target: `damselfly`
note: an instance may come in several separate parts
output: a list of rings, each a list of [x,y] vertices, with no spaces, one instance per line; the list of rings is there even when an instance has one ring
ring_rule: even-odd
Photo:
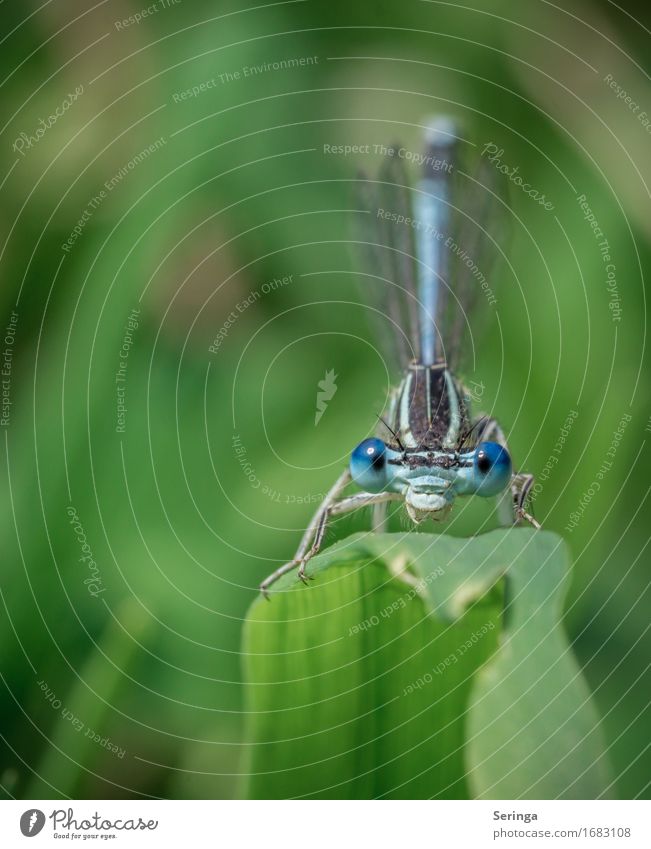
[[[485,272],[478,273],[473,257],[482,238],[489,238],[483,224],[500,199],[485,179],[475,179],[458,168],[459,142],[453,122],[443,118],[433,121],[426,130],[425,153],[419,158],[425,171],[415,190],[410,191],[402,164],[410,152],[401,147],[385,148],[385,160],[376,181],[359,178],[364,192],[361,215],[368,225],[357,242],[367,249],[367,271],[362,275],[367,282],[374,313],[386,315],[395,331],[393,341],[403,368],[403,380],[393,392],[377,435],[362,441],[352,452],[349,465],[333,485],[310,522],[293,559],[273,572],[260,586],[264,594],[281,575],[296,569],[299,579],[307,581],[306,564],[320,550],[330,518],[371,505],[381,513],[390,501],[403,501],[412,522],[446,519],[457,496],[475,495],[498,498],[498,515],[503,526],[525,521],[540,526],[525,508],[534,477],[514,472],[504,433],[495,418],[483,415],[472,421],[468,399],[470,394],[453,371],[463,349],[470,310],[487,288]],[[363,491],[346,497],[342,493],[351,482]]]

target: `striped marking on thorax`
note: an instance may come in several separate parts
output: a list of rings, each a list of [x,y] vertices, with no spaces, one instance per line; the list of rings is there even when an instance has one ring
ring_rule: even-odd
[[[427,366],[412,362],[398,390],[390,412],[391,425],[398,435],[405,448],[410,449],[420,448],[430,450],[452,450],[456,448],[461,430],[467,425],[468,414],[454,379],[444,363]]]

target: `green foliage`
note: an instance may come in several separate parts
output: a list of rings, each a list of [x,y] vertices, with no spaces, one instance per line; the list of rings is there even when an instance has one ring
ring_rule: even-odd
[[[643,131],[608,89],[558,63],[580,43],[599,67],[625,82],[636,39],[634,20],[619,15],[616,41],[587,45],[588,29],[568,30],[568,15],[524,4],[515,28],[509,3],[495,0],[489,14],[449,4],[280,3],[265,5],[179,3],[120,32],[114,21],[142,9],[140,0],[100,4],[72,21],[68,3],[1,3],[5,35],[2,56],[7,125],[0,157],[3,209],[1,327],[19,315],[11,368],[11,425],[5,428],[0,463],[0,593],[0,794],[29,795],[226,797],[239,793],[243,713],[239,650],[242,622],[260,579],[291,554],[320,494],[328,490],[352,447],[374,427],[389,379],[372,339],[350,270],[351,182],[360,167],[374,174],[381,160],[372,146],[402,140],[411,151],[420,150],[423,122],[432,111],[451,110],[461,119],[468,145],[500,144],[504,162],[555,201],[552,215],[515,191],[512,239],[503,246],[510,270],[495,285],[499,305],[487,314],[491,331],[476,346],[480,408],[496,413],[508,431],[515,462],[540,478],[534,509],[546,528],[562,533],[573,550],[573,581],[565,601],[565,623],[602,715],[620,797],[650,794],[647,761],[651,636],[648,626],[647,499],[648,463],[639,450],[648,416],[648,364],[640,371],[649,301],[639,280],[651,258],[646,197],[636,208],[625,188],[645,189],[621,149],[636,150]],[[352,651],[400,619],[404,646],[415,633],[414,680],[428,668],[423,646],[444,644],[464,624],[441,624],[415,601],[370,632],[338,640]],[[585,193],[612,249],[625,319],[612,323],[601,252],[576,200]],[[228,71],[290,57],[317,55],[318,64],[220,84],[180,101],[177,94]],[[160,136],[166,144],[128,173],[92,215],[70,254],[60,248],[104,183]],[[128,364],[126,433],[116,433],[116,378],[127,315],[141,309]],[[23,159],[12,148],[12,139],[35,128],[80,83],[86,93]],[[402,730],[420,764],[433,762],[416,726],[418,712],[444,710],[428,701],[440,678],[402,699],[415,718]],[[403,593],[377,564],[363,568],[369,608],[355,613],[359,622]],[[83,582],[89,573],[65,510],[77,509],[106,591],[94,599]],[[46,701],[39,680],[84,724],[126,751],[123,761],[80,734]],[[241,313],[215,356],[208,349],[230,315],[268,280],[291,276],[293,283],[266,294]],[[330,368],[339,376],[337,393],[315,429],[315,387]],[[572,532],[565,527],[605,459],[613,465]],[[349,566],[329,570],[348,601],[362,595]],[[472,792],[455,752],[441,765],[460,794]],[[473,508],[456,512],[445,533],[471,534],[477,527]],[[369,155],[347,157],[324,154],[324,144],[369,144]],[[614,458],[606,457],[624,410],[633,416]],[[367,516],[354,516],[337,526],[339,537],[366,526]],[[317,604],[320,588],[296,591],[294,604]],[[604,32],[602,15],[612,4],[593,3],[590,23]],[[492,631],[462,663],[478,664]],[[558,438],[571,410],[579,413],[560,447]],[[536,36],[542,29],[567,52]],[[373,658],[392,652],[384,639]],[[259,755],[259,772],[275,769]],[[337,625],[320,614],[323,629]],[[116,618],[129,630],[120,638]]]
[[[92,778],[98,766],[110,764],[118,782],[120,778],[116,771],[114,759],[124,764],[125,751],[106,735],[107,719],[113,711],[116,697],[128,682],[134,657],[150,626],[136,602],[127,598],[106,625],[106,631],[99,640],[96,653],[91,656],[72,687],[64,696],[50,701],[56,720],[50,742],[25,795],[33,799],[50,798],[53,793],[74,799],[83,794],[82,778]]]
[[[296,583],[295,575],[286,576],[268,603],[260,598],[251,608],[244,637],[250,734],[249,797],[456,798],[471,796],[494,798],[594,798],[607,792],[609,783],[598,717],[559,622],[568,573],[567,551],[556,534],[515,529],[494,531],[471,539],[418,535],[355,535],[311,561],[310,572],[316,579],[308,588]]]

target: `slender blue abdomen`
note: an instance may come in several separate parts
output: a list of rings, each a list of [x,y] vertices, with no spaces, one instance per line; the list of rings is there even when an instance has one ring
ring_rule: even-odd
[[[420,342],[420,361],[425,365],[433,365],[437,360],[437,352],[442,348],[437,342],[437,311],[440,305],[442,281],[448,282],[448,249],[444,243],[450,235],[450,188],[453,150],[456,142],[454,123],[447,118],[438,118],[430,124],[426,133],[424,176],[418,184],[418,190],[415,194],[415,212],[419,225],[417,233],[419,318]]]

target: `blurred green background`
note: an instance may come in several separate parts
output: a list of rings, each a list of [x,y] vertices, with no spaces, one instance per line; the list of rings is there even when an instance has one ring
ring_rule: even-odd
[[[290,556],[320,494],[328,489],[353,446],[371,431],[387,390],[387,372],[373,341],[351,276],[351,183],[360,167],[375,173],[381,157],[324,154],[324,145],[402,143],[417,151],[426,117],[443,111],[460,119],[468,147],[497,144],[506,163],[553,202],[550,212],[511,185],[512,233],[496,309],[471,378],[485,384],[482,405],[500,416],[518,464],[543,478],[534,509],[545,526],[566,536],[576,562],[564,621],[601,713],[620,797],[649,796],[649,654],[648,476],[649,387],[644,276],[651,257],[648,194],[649,33],[638,19],[645,8],[579,1],[564,7],[487,1],[470,8],[439,2],[320,3],[315,0],[262,4],[111,1],[95,6],[57,0],[47,5],[2,3],[1,294],[5,339],[2,422],[0,785],[6,797],[234,797],[240,793],[245,744],[240,648],[243,619],[261,578]],[[316,428],[314,423],[317,383],[333,368],[339,389]],[[579,202],[583,195],[608,243],[608,264]],[[605,460],[610,464],[575,527],[567,528]],[[36,130],[80,86],[83,91],[38,138]],[[330,540],[365,526],[368,516],[342,520]],[[571,411],[578,413],[559,454],[553,451]],[[472,530],[462,517],[453,533]],[[78,238],[63,250],[80,219]]]

